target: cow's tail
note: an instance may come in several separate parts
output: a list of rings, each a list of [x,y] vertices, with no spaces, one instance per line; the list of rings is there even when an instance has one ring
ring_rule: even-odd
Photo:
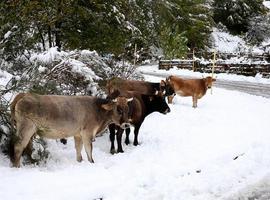
[[[15,109],[17,102],[23,98],[26,94],[27,93],[19,93],[14,99],[10,105],[11,115],[10,119],[11,129],[11,136],[8,149],[8,155],[9,155],[12,162],[13,162],[14,158],[14,146],[16,139],[17,141],[16,131],[15,126],[16,128],[15,111],[16,113]]]
[[[23,98],[26,94],[27,93],[20,93],[17,95],[16,96],[12,102],[10,106],[11,114],[11,125],[14,131],[16,125],[15,116],[15,108],[18,101]]]

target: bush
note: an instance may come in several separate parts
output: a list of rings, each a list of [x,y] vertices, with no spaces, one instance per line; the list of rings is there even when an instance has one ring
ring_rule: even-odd
[[[1,152],[10,157],[12,157],[13,152],[10,144],[16,139],[14,130],[11,124],[10,116],[9,101],[4,98],[6,95],[10,96],[20,92],[32,92],[40,94],[78,95],[85,95],[104,96],[105,92],[105,86],[106,80],[114,76],[125,78],[130,78],[141,79],[142,77],[135,71],[135,67],[126,62],[117,61],[116,59],[111,56],[103,57],[99,56],[95,51],[87,51],[89,50],[66,52],[59,52],[54,48],[49,49],[51,50],[38,54],[34,54],[28,58],[26,57],[19,57],[12,63],[5,63],[4,68],[13,74],[13,76],[9,75],[9,81],[5,81],[5,85],[1,88],[0,113],[0,146]],[[46,141],[38,137],[34,137],[31,144],[29,144],[24,153],[23,160],[24,163],[38,163],[46,161],[49,155],[47,148]]]

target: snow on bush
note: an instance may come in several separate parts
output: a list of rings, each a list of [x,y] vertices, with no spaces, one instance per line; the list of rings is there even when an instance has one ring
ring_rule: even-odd
[[[0,70],[1,107],[0,124],[0,150],[10,155],[9,143],[13,133],[11,130],[9,104],[16,93],[23,92],[34,92],[40,94],[85,95],[104,96],[105,92],[106,80],[114,76],[125,78],[142,78],[135,71],[135,67],[127,62],[121,62],[117,61],[111,56],[102,57],[97,52],[86,50],[79,51],[79,50],[67,52],[63,51],[59,52],[55,46],[47,51],[40,53],[35,53],[30,56],[19,56],[14,63],[2,62],[3,68],[14,74],[14,76],[5,71]],[[48,154],[46,144],[41,138],[34,138],[32,147],[30,148],[31,152],[25,157],[24,162],[35,162],[40,163],[48,158]],[[4,99],[2,93],[8,95],[9,99]]]
[[[246,44],[244,40],[238,36],[234,36],[230,34],[220,30],[216,28],[213,28],[213,31],[211,35],[211,38],[213,42],[213,48],[217,51],[223,53],[232,53],[247,52],[249,48]]]

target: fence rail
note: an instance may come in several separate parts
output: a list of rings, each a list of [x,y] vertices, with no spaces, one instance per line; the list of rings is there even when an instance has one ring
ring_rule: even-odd
[[[211,73],[214,65],[214,73],[226,73],[242,75],[249,76],[254,76],[259,73],[265,78],[270,78],[270,58],[269,54],[229,54],[221,53],[217,54],[217,59],[213,59],[213,53],[205,53],[204,52],[204,57],[197,57],[203,55],[201,52],[200,55],[196,54],[191,56],[190,54],[187,55],[188,59],[159,60],[159,69],[163,69],[168,70],[173,67],[176,67],[182,69],[186,69],[201,72]]]

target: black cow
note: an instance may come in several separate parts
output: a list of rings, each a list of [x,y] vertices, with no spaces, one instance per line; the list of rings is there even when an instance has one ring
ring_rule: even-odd
[[[138,136],[139,130],[146,116],[156,111],[165,114],[171,111],[168,105],[165,100],[165,98],[157,95],[147,95],[135,93],[131,93],[129,92],[122,96],[130,97],[133,96],[133,101],[129,102],[129,120],[130,124],[134,126],[134,141],[133,143],[136,147],[138,144]],[[109,125],[109,127],[110,132],[111,148],[110,152],[113,154],[116,152],[115,149],[114,143],[115,137],[115,133],[117,136],[117,141],[118,147],[117,152],[123,152],[121,141],[122,140],[122,136],[124,129],[123,129],[118,126],[114,124]],[[131,142],[129,140],[130,128],[126,128],[126,137],[125,142],[127,145]]]

